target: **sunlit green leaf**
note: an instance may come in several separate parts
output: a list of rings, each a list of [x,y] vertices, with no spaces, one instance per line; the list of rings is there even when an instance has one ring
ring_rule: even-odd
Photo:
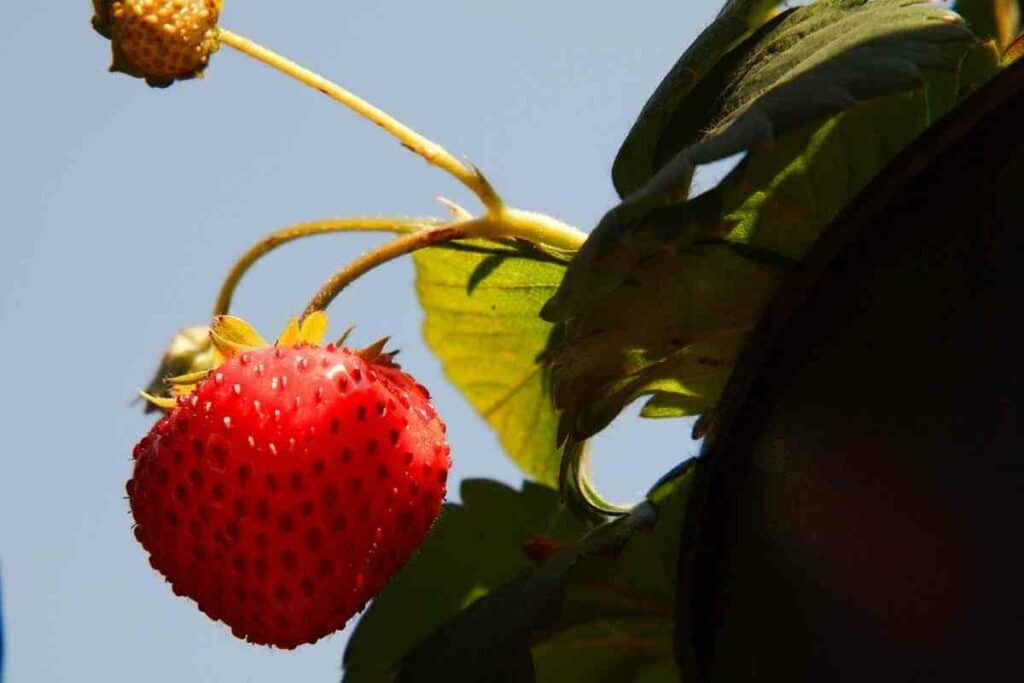
[[[556,289],[566,269],[563,261],[543,253],[473,243],[419,251],[414,255],[417,272],[416,289],[425,312],[424,333],[428,345],[440,357],[446,374],[495,431],[508,456],[531,478],[553,485],[557,482],[561,452],[555,438],[557,426],[543,357],[552,339],[554,327],[538,317],[540,308]]]

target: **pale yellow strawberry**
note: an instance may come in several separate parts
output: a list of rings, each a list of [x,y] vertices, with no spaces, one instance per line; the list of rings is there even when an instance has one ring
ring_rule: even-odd
[[[92,25],[112,42],[113,62],[111,69],[145,79],[152,86],[165,87],[176,81],[200,76],[207,65],[210,56],[219,46],[217,25],[223,0],[94,0],[95,13]]]

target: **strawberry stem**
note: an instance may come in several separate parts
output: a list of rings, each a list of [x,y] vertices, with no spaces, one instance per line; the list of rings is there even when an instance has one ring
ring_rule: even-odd
[[[553,217],[535,212],[503,207],[499,212],[481,217],[454,223],[465,231],[468,237],[498,239],[521,239],[536,244],[570,252],[577,252],[582,246],[588,235],[578,229]]]
[[[575,228],[553,218],[542,214],[503,207],[497,214],[489,214],[482,217],[462,220],[399,237],[375,250],[361,256],[337,272],[323,285],[310,302],[303,313],[303,318],[317,311],[325,310],[344,288],[360,277],[378,266],[421,249],[456,240],[472,238],[496,240],[519,239],[565,251],[574,252],[579,250],[586,238],[585,234]]]
[[[303,319],[314,312],[324,310],[345,287],[377,266],[423,248],[466,237],[465,233],[453,226],[440,226],[434,228],[401,236],[373,251],[359,257],[333,275],[320,289],[307,306],[302,315]]]
[[[228,313],[237,287],[252,266],[268,253],[289,242],[316,235],[345,232],[391,232],[402,236],[362,256],[332,276],[321,288],[304,312],[303,319],[315,310],[324,310],[348,284],[379,265],[426,247],[465,238],[478,238],[495,240],[520,239],[571,252],[578,250],[586,237],[584,233],[551,217],[541,214],[504,207],[496,216],[489,215],[479,218],[469,217],[461,208],[456,215],[461,219],[449,224],[432,217],[406,218],[402,217],[380,218],[361,217],[328,219],[297,224],[274,232],[264,237],[246,251],[232,267],[222,284],[213,311],[214,317]]]
[[[300,223],[271,233],[249,248],[234,265],[223,282],[215,304],[213,313],[214,317],[228,313],[235,292],[242,278],[255,263],[269,252],[287,243],[306,237],[323,234],[343,232],[387,232],[401,234],[407,234],[432,227],[443,223],[438,218],[357,218],[330,219]]]
[[[215,315],[227,312],[233,292],[242,276],[260,257],[280,244],[312,234],[345,230],[374,229],[405,234],[354,261],[339,271],[324,284],[307,307],[303,316],[324,309],[351,282],[377,266],[425,247],[463,238],[502,240],[518,239],[560,250],[574,252],[582,246],[587,236],[577,229],[549,216],[507,207],[494,189],[479,170],[458,160],[440,145],[428,139],[382,110],[316,73],[232,31],[220,27],[218,36],[221,42],[323,93],[389,132],[406,147],[432,164],[448,172],[476,195],[486,208],[486,214],[478,219],[451,202],[446,203],[456,216],[454,222],[442,225],[435,221],[389,221],[383,218],[372,228],[353,222],[299,226],[273,234],[247,252],[231,271],[222,288],[215,307]]]
[[[476,195],[490,212],[499,212],[503,207],[503,202],[489,183],[477,169],[458,160],[440,145],[415,131],[372,104],[314,72],[244,37],[224,28],[219,28],[219,41],[321,92],[379,126],[399,140],[406,148],[422,157],[429,163],[449,173]]]

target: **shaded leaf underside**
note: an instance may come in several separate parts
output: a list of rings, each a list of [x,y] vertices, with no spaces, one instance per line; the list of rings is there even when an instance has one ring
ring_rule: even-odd
[[[616,156],[612,171],[613,181],[620,196],[624,197],[642,188],[658,168],[658,153],[666,146],[663,134],[691,141],[699,135],[699,122],[694,127],[680,121],[679,117],[696,116],[708,108],[694,102],[694,88],[711,80],[720,88],[708,96],[716,99],[724,85],[707,76],[723,58],[767,18],[778,0],[729,0],[712,23],[683,54],[646,104]],[[679,107],[686,100],[687,107]]]
[[[702,413],[714,405],[745,337],[780,281],[836,213],[906,144],[997,68],[992,48],[978,45],[952,14],[938,6],[883,0],[865,4],[850,2],[820,2],[776,18],[753,35],[754,45],[741,45],[742,64],[718,111],[708,113],[706,138],[677,153],[646,188],[610,211],[573,263],[559,292],[543,311],[548,319],[566,321],[566,338],[551,357],[556,404],[562,412],[561,437],[584,439],[602,428],[638,395],[654,396],[644,413],[661,417]],[[685,199],[693,166],[745,148],[751,151],[717,188],[693,199]],[[903,89],[905,94],[878,96]]]

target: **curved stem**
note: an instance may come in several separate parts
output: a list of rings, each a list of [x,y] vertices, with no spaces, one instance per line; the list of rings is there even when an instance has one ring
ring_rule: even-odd
[[[381,127],[399,140],[405,147],[424,158],[427,162],[444,170],[453,176],[477,196],[491,213],[500,211],[503,205],[499,196],[478,170],[458,160],[440,145],[423,136],[380,109],[345,89],[310,70],[244,37],[224,28],[219,28],[219,41],[319,91]]]
[[[306,237],[321,234],[344,232],[386,232],[402,234],[411,233],[438,225],[442,222],[435,218],[340,218],[300,223],[271,233],[249,248],[234,265],[221,286],[213,311],[213,317],[227,313],[230,307],[233,296],[242,278],[257,261],[269,252],[284,244]]]
[[[586,239],[586,234],[575,228],[543,214],[504,208],[497,214],[461,221],[399,237],[373,251],[366,253],[336,273],[323,285],[310,302],[302,314],[302,319],[315,311],[324,310],[342,290],[358,278],[380,265],[423,248],[460,239],[477,238],[497,240],[506,239],[520,239],[568,251],[577,251]]]
[[[467,235],[457,226],[443,226],[402,236],[373,251],[361,256],[333,275],[320,289],[307,306],[301,317],[303,319],[314,312],[324,310],[342,290],[354,281],[379,265],[426,247],[461,238]]]
[[[578,251],[588,236],[575,227],[544,214],[505,207],[496,214],[486,216],[460,224],[468,236],[484,238],[514,238],[526,240],[533,243],[568,251]]]

